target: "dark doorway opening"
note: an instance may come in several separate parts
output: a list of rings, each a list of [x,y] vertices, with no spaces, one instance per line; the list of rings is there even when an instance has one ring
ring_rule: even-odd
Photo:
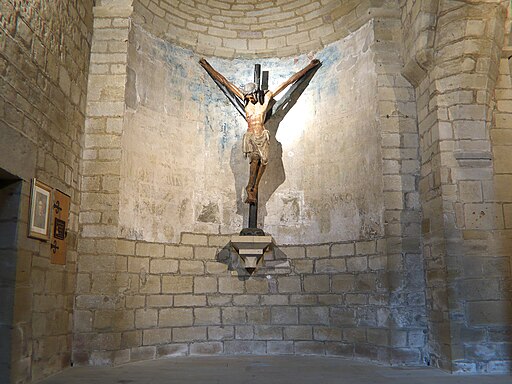
[[[22,181],[17,177],[0,168],[0,342],[2,346],[0,349],[0,383],[10,383],[11,349],[11,341],[13,325],[13,318],[14,298],[16,281],[17,237],[21,195],[22,185]]]

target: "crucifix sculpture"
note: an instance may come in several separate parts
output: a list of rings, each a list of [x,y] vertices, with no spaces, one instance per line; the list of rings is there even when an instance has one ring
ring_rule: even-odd
[[[263,86],[261,82],[261,64],[255,64],[254,82],[246,84],[242,90],[230,82],[213,68],[203,57],[199,62],[247,122],[248,126],[243,138],[243,151],[245,156],[249,158],[250,164],[250,172],[249,179],[246,189],[247,195],[245,203],[249,204],[249,222],[247,234],[262,235],[263,231],[257,229],[257,218],[258,186],[268,163],[269,147],[270,138],[268,130],[264,126],[265,121],[271,116],[274,97],[291,85],[297,87],[313,72],[322,64],[316,59],[312,60],[308,65],[280,85],[273,91],[267,90],[268,86],[265,82],[265,74],[268,82],[268,72],[264,72]]]

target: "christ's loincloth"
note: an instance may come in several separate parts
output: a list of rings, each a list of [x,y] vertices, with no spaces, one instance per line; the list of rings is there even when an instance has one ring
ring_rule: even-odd
[[[256,156],[260,158],[261,164],[266,166],[268,162],[269,150],[269,146],[270,138],[268,130],[264,129],[259,135],[253,132],[245,132],[243,139],[243,151],[245,156],[251,158],[251,159]]]

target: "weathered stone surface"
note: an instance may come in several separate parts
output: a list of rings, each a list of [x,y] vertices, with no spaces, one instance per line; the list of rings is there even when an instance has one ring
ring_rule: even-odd
[[[330,288],[330,283],[329,276],[325,275],[320,275],[316,276],[306,276],[304,279],[304,292],[328,292]]]
[[[468,303],[468,317],[471,324],[474,325],[490,324],[495,325],[508,325],[512,319],[512,305],[510,301],[477,301]]]
[[[281,307],[273,307],[271,310],[271,324],[285,324],[289,325],[298,324],[298,312],[297,308]]]
[[[301,281],[299,276],[291,276],[289,277],[279,277],[278,280],[278,289],[280,293],[300,293],[301,291]]]
[[[212,326],[208,327],[208,339],[213,340],[227,340],[234,339],[234,327],[230,326]]]
[[[220,308],[194,308],[194,325],[216,325],[220,324]]]
[[[185,327],[183,328],[175,328],[173,331],[173,337],[174,341],[181,342],[186,342],[206,340],[207,339],[206,334],[206,327]]]
[[[189,353],[188,345],[186,344],[173,343],[171,344],[165,345],[161,345],[157,346],[156,351],[156,357],[161,358],[180,356],[188,355]]]
[[[135,312],[135,327],[141,329],[152,328],[157,326],[158,320],[158,311],[155,309],[148,309],[146,310],[142,309]]]
[[[151,329],[143,331],[143,345],[148,345],[165,344],[171,342],[173,339],[172,333],[172,329],[167,329],[163,328],[161,329]]]
[[[217,342],[205,342],[201,343],[192,343],[190,346],[190,354],[193,355],[212,355],[219,354],[223,353],[223,343]]]
[[[193,293],[193,276],[163,276],[162,281],[162,291],[165,293]]]
[[[240,280],[239,280],[235,277],[222,277],[220,278],[219,279],[219,292],[222,293],[229,293],[240,294],[244,292],[244,282]]]
[[[246,341],[236,340],[234,341],[227,341],[224,343],[225,353],[228,354],[242,355],[247,354],[256,354],[254,355],[263,354],[266,352],[266,341]]]
[[[0,117],[3,140],[0,144],[0,168],[23,179],[15,193],[19,202],[0,207],[0,233],[11,234],[0,241],[3,276],[15,284],[12,316],[2,314],[2,338],[11,331],[14,381],[37,381],[67,366],[72,359],[75,364],[116,364],[165,356],[196,354],[263,353],[325,354],[370,359],[398,365],[422,365],[428,355],[432,365],[463,372],[502,372],[510,370],[510,285],[512,237],[512,161],[512,95],[507,45],[510,22],[505,2],[474,2],[461,4],[408,0],[400,2],[277,2],[233,4],[210,1],[207,7],[190,7],[181,0],[141,1],[96,4],[93,35],[92,0],[43,8],[36,2],[16,6],[7,2],[1,14]],[[249,277],[229,247],[229,240],[247,221],[243,193],[248,165],[241,161],[241,142],[246,126],[196,62],[203,53],[231,81],[250,81],[256,53],[269,76],[271,90],[315,56],[323,63],[302,94],[266,124],[271,136],[269,165],[261,183],[259,223],[276,241],[260,269]],[[26,237],[30,197],[29,179],[35,177],[71,196],[67,265],[52,265],[50,244]],[[10,263],[16,248],[16,272]],[[195,47],[191,52],[174,44]]]
[[[299,318],[300,324],[309,324],[324,325],[329,323],[329,307],[303,307],[299,309]]]
[[[193,325],[193,310],[188,308],[172,308],[168,309],[161,309],[159,312],[159,316],[158,325],[161,327],[170,327],[185,326],[189,326]]]

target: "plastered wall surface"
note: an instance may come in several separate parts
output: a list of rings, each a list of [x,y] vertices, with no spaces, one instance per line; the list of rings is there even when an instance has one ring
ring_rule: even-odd
[[[223,234],[236,233],[247,224],[247,206],[243,203],[248,174],[248,162],[242,155],[242,140],[247,124],[199,65],[197,55],[154,38],[137,28],[131,34],[127,92],[128,106],[123,137],[123,158],[121,172],[120,237],[149,241],[178,241],[182,232],[218,233]],[[299,99],[295,96],[288,110],[274,115],[266,125],[271,134],[270,161],[261,183],[260,196],[260,225],[281,244],[308,244],[347,240],[369,239],[381,235],[383,230],[382,172],[379,134],[376,123],[376,77],[370,45],[373,38],[372,26],[366,26],[352,36],[330,46],[316,55],[323,64]],[[263,70],[269,70],[269,88],[273,89],[310,62],[306,55],[296,59],[260,60]],[[255,61],[245,60],[225,61],[213,58],[210,64],[239,87],[251,81]]]

